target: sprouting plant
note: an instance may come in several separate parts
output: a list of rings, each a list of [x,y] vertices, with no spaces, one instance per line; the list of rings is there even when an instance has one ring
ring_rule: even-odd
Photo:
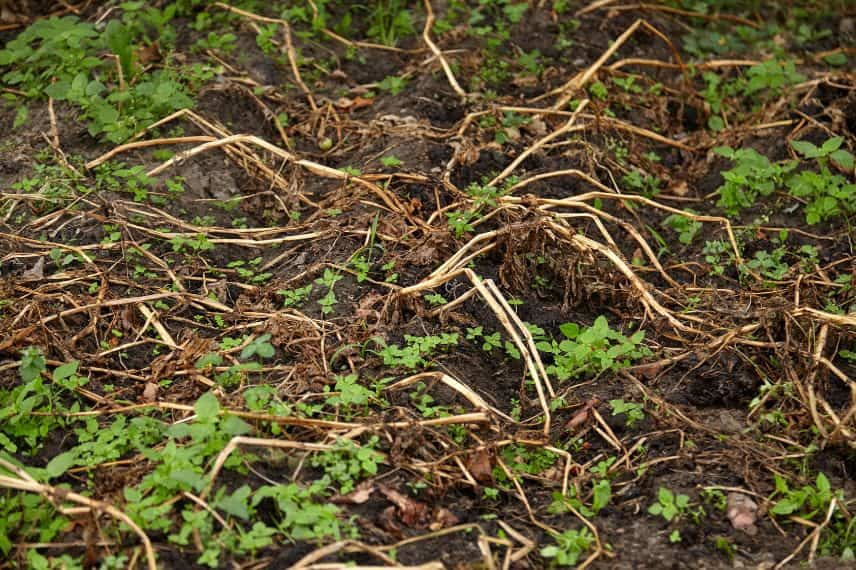
[[[368,476],[375,475],[382,460],[383,456],[374,449],[379,440],[378,436],[373,436],[364,446],[358,446],[350,439],[338,439],[333,449],[313,455],[310,460],[311,465],[324,471],[325,475],[339,484],[339,491],[342,495],[352,491],[357,482]]]
[[[205,37],[199,38],[191,49],[196,52],[203,52],[207,50],[218,51],[228,54],[234,51],[236,47],[237,36],[232,33],[222,33],[211,31]],[[261,43],[264,44],[264,38]]]
[[[632,402],[626,402],[622,399],[615,399],[609,401],[612,411],[613,416],[624,414],[627,427],[632,427],[636,422],[645,419],[644,406],[640,404]]]
[[[340,540],[342,533],[342,524],[337,516],[340,508],[324,500],[323,481],[318,481],[306,488],[293,483],[285,485],[263,485],[252,494],[251,506],[256,507],[266,500],[271,500],[276,507],[280,520],[278,527],[292,540],[309,540],[320,541],[326,538]]]
[[[770,252],[762,250],[756,252],[753,258],[747,261],[746,265],[757,272],[764,277],[775,280],[781,280],[788,272],[791,267],[783,260],[788,251],[783,247],[779,247]]]
[[[470,223],[480,216],[475,212],[471,211],[464,211],[454,210],[445,213],[449,227],[450,227],[457,238],[461,237],[466,233],[473,231],[475,227]]]
[[[367,253],[361,251],[354,254],[351,259],[350,262],[351,267],[355,270],[356,274],[357,282],[361,283],[368,279],[368,275],[371,269],[371,261]]]
[[[502,345],[501,337],[499,332],[495,332],[491,334],[484,334],[482,326],[472,328],[468,328],[466,332],[466,339],[476,341],[481,338],[482,345],[481,346],[482,350],[489,352],[495,348],[500,348]]]
[[[403,347],[395,344],[387,345],[381,341],[384,347],[376,353],[382,358],[384,365],[391,366],[401,366],[411,369],[427,365],[427,358],[439,349],[458,345],[458,333],[442,333],[439,335],[420,337],[408,335],[404,336],[405,345]]]
[[[213,250],[215,248],[215,244],[211,242],[205,234],[200,233],[190,237],[179,235],[170,239],[170,243],[174,252],[179,252],[192,251],[196,253]]]
[[[730,541],[725,537],[720,536],[715,538],[714,545],[716,549],[723,553],[727,557],[729,561],[733,560],[737,553],[737,547]]]
[[[853,172],[854,158],[850,151],[840,148],[844,137],[834,137],[827,140],[819,147],[807,141],[792,141],[791,146],[805,158],[816,160],[820,171],[804,170],[791,177],[787,184],[790,194],[798,198],[804,199],[808,202],[805,208],[806,222],[812,225],[839,215],[856,213],[856,184],[848,183],[842,175],[833,174],[828,166],[830,162],[838,165],[848,172]]]
[[[268,359],[274,356],[275,350],[269,341],[270,341],[272,335],[269,332],[256,337],[244,347],[240,355],[240,360],[247,360],[255,356],[264,359]]]
[[[415,34],[413,22],[413,17],[404,0],[380,0],[372,4],[369,16],[369,28],[366,35],[384,44],[392,46],[401,38]]]
[[[818,516],[823,516],[833,497],[843,501],[843,495],[840,491],[833,492],[829,481],[825,474],[818,473],[814,486],[806,485],[800,488],[791,488],[783,477],[775,473],[775,491],[769,498],[780,497],[769,511],[773,514],[783,516],[799,513],[801,517],[807,520],[812,520]]]
[[[850,152],[845,149],[841,148],[844,141],[844,137],[838,136],[827,140],[819,147],[808,141],[791,141],[791,146],[804,157],[808,159],[815,159],[821,164],[826,166],[828,159],[839,165],[846,171],[852,171],[854,164],[854,157]]]
[[[541,549],[540,553],[542,557],[554,560],[557,564],[565,566],[574,566],[585,553],[590,550],[596,540],[587,527],[584,527],[578,530],[568,530],[560,534],[554,535],[555,545],[548,546]]]
[[[308,298],[312,291],[313,287],[311,283],[303,287],[291,289],[279,290],[278,289],[277,294],[283,296],[283,304],[285,308],[299,306]]]
[[[409,397],[414,406],[424,418],[433,418],[445,416],[449,414],[449,407],[436,403],[435,399],[431,396],[425,384],[421,382],[416,384],[414,391],[410,393]]]
[[[335,377],[336,382],[334,388],[336,394],[331,396],[326,399],[327,404],[333,406],[366,406],[370,400],[375,395],[373,391],[366,388],[359,383],[357,374],[343,375]]]
[[[327,287],[328,289],[326,294],[317,301],[321,308],[322,314],[329,314],[333,312],[333,306],[337,303],[337,299],[335,295],[334,289],[336,282],[343,278],[342,276],[328,268],[324,270],[323,275],[315,280],[315,283],[323,287]]]
[[[540,51],[536,49],[529,52],[522,51],[517,57],[517,63],[526,71],[531,74],[538,75],[543,69],[543,65],[540,61],[542,55]]]
[[[678,214],[672,214],[663,221],[663,225],[670,228],[678,233],[680,243],[690,245],[702,226],[702,223],[689,217]],[[692,214],[693,212],[686,210],[687,212]]]
[[[605,85],[600,81],[595,81],[589,86],[588,90],[591,96],[598,100],[605,101],[608,95],[608,91]]]
[[[14,453],[35,450],[41,445],[43,439],[56,427],[65,425],[65,420],[60,416],[54,416],[55,412],[79,411],[79,403],[75,402],[67,407],[59,396],[73,392],[88,383],[88,378],[77,374],[79,363],[74,361],[59,366],[48,374],[47,362],[43,353],[38,347],[30,346],[21,351],[21,357],[18,369],[21,383],[9,389],[0,389],[0,424],[4,428],[0,432],[0,448]],[[52,412],[51,414],[39,415],[34,412]]]
[[[725,271],[725,266],[723,263],[723,256],[729,263],[734,261],[734,253],[730,244],[724,240],[710,240],[705,243],[703,250],[705,257],[705,261],[712,266],[710,271],[714,275],[722,275]]]
[[[382,81],[377,84],[378,89],[387,92],[393,96],[397,95],[406,87],[406,81],[403,77],[395,76],[387,76]]]
[[[274,273],[268,272],[257,272],[257,268],[262,261],[262,257],[259,256],[248,261],[244,260],[235,260],[227,264],[227,268],[234,269],[237,276],[246,282],[253,284],[263,283],[272,277]]]
[[[702,74],[702,78],[705,82],[706,86],[701,92],[710,110],[710,115],[708,119],[708,127],[713,131],[718,132],[725,128],[724,112],[725,108],[724,102],[726,94],[722,85],[722,78],[717,74],[711,71],[707,71]]]
[[[472,199],[472,205],[466,210],[454,210],[445,213],[449,227],[453,230],[456,237],[460,238],[466,233],[475,230],[472,222],[483,217],[482,211],[486,208],[495,208],[498,204],[498,199],[508,194],[510,190],[519,180],[515,177],[509,177],[500,188],[487,184],[484,180],[481,184],[473,182],[466,188],[466,192]]]
[[[380,158],[381,164],[386,167],[395,167],[400,166],[404,163],[399,158],[394,155],[387,155]]]
[[[655,516],[662,516],[665,520],[670,522],[677,517],[686,513],[689,508],[689,496],[682,494],[676,494],[667,488],[660,487],[658,493],[657,501],[649,507],[648,512]]]
[[[445,304],[448,302],[441,294],[436,293],[425,294],[424,299],[432,306],[440,306]]]
[[[753,205],[759,196],[769,196],[778,188],[782,186],[786,175],[796,167],[796,161],[790,161],[783,164],[771,163],[769,159],[751,148],[735,150],[728,147],[717,147],[714,152],[735,162],[732,168],[721,173],[724,179],[724,183],[718,190],[720,196],[717,205],[725,209],[728,214],[735,215],[742,209]]]
[[[769,90],[773,95],[778,94],[781,88],[804,81],[806,77],[796,71],[795,65],[792,61],[782,62],[771,59],[750,67],[746,74],[747,80],[743,88],[744,95],[750,96],[759,92]]]
[[[629,94],[636,94],[641,93],[643,89],[635,83],[638,76],[630,75],[626,77],[616,77],[612,79],[613,83]]]
[[[651,198],[659,194],[661,181],[656,175],[644,174],[639,169],[633,169],[621,178],[622,184],[626,190],[638,193],[646,197]]]
[[[582,499],[578,497],[576,487],[569,487],[567,496],[555,491],[552,496],[552,501],[548,509],[551,514],[564,514],[573,510],[586,517],[594,517],[611,501],[612,495],[612,489],[610,481],[606,477],[605,469],[603,469],[603,478],[593,481],[591,487],[591,502],[590,506],[584,503]],[[610,458],[614,461],[616,457]]]
[[[651,353],[641,342],[644,338],[644,331],[638,331],[629,338],[610,328],[605,317],[599,316],[591,327],[581,327],[574,323],[567,323],[560,326],[564,339],[558,342],[554,340],[537,342],[536,346],[541,352],[552,355],[553,363],[547,367],[547,372],[562,380],[579,377],[591,373],[598,374],[628,366],[633,361]]]
[[[700,496],[702,500],[712,506],[716,509],[721,511],[725,511],[727,506],[727,498],[724,492],[718,489],[713,489],[705,488],[700,491]]]
[[[351,166],[345,166],[339,169],[348,175],[357,177],[362,175],[362,171],[358,168]]]
[[[31,174],[10,186],[19,193],[34,195],[40,199],[33,201],[31,208],[38,214],[44,214],[63,207],[73,202],[76,197],[87,195],[92,189],[86,185],[82,176],[79,172],[59,163],[53,164],[50,158],[39,154]],[[76,163],[77,159],[71,159]]]
[[[503,459],[512,471],[526,474],[535,475],[542,473],[555,464],[560,456],[550,450],[539,447],[520,445],[509,445],[502,448],[501,454]],[[501,468],[495,466],[493,473],[497,481],[506,481],[507,477]]]

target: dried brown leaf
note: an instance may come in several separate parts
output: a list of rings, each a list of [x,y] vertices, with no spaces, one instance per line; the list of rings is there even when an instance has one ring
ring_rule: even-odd
[[[375,489],[375,487],[371,482],[367,481],[358,485],[355,490],[345,495],[333,498],[333,502],[345,504],[362,504],[368,501]]]
[[[42,281],[44,278],[44,266],[45,262],[44,257],[40,257],[31,268],[23,272],[21,278],[22,281]]]
[[[565,425],[565,429],[568,431],[574,431],[588,421],[591,415],[591,410],[597,407],[601,402],[600,398],[594,397],[586,402],[571,418]]]
[[[398,518],[406,525],[413,528],[425,528],[429,515],[429,509],[427,505],[408,496],[398,492],[385,486],[379,486],[378,489],[387,499],[395,505]]]
[[[450,527],[458,524],[459,518],[452,512],[449,509],[441,507],[434,512],[434,521],[429,526],[430,531],[435,531]]]
[[[486,449],[481,449],[469,455],[466,464],[466,468],[477,481],[484,484],[489,484],[493,483],[493,476],[492,471],[493,467],[492,454]]]
[[[144,389],[142,396],[142,400],[146,402],[154,402],[157,400],[157,396],[159,389],[159,385],[155,383],[151,382],[147,382]]]

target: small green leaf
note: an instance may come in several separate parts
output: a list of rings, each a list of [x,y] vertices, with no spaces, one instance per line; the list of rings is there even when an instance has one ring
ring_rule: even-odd
[[[829,481],[823,472],[818,473],[816,480],[816,486],[819,491],[827,495],[831,490],[831,486]]]
[[[194,410],[198,420],[203,421],[214,418],[219,414],[220,408],[219,402],[214,394],[209,391],[198,399],[194,406]]]
[[[845,138],[838,136],[829,139],[822,144],[821,149],[824,155],[827,155],[834,151],[839,149]]]
[[[71,466],[73,466],[77,458],[77,452],[73,451],[68,451],[54,457],[47,465],[45,469],[48,478],[52,479],[60,476],[66,472]]]
[[[708,120],[708,128],[713,131],[716,132],[722,131],[725,127],[725,122],[720,116],[716,115],[711,115]]]
[[[71,361],[71,362],[58,366],[54,371],[52,375],[54,381],[59,382],[68,378],[77,372],[79,364],[79,361]]]
[[[231,494],[223,497],[217,502],[216,506],[227,513],[245,520],[249,518],[250,514],[249,509],[249,496],[251,492],[251,488],[247,485],[243,485]]]
[[[799,510],[800,504],[794,501],[789,498],[785,498],[777,502],[773,507],[770,512],[774,514],[783,515],[787,515]]]
[[[791,145],[797,152],[801,154],[807,158],[815,158],[820,156],[818,147],[810,142],[806,141],[791,141]]]
[[[832,160],[847,171],[852,171],[854,167],[854,156],[849,151],[842,149],[837,149],[829,155]]]
[[[27,107],[22,105],[17,109],[15,117],[12,128],[17,129],[27,122],[29,112]]]
[[[848,60],[847,56],[842,52],[839,52],[827,55],[823,58],[826,63],[832,66],[842,66],[846,64]]]

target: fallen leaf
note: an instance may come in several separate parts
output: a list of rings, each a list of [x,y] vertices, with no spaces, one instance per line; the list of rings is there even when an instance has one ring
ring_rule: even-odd
[[[633,371],[641,377],[646,380],[653,380],[661,372],[663,368],[663,364],[651,363],[653,364],[641,365],[633,368]]]
[[[347,97],[340,97],[335,103],[336,107],[344,111],[350,111],[365,107],[371,106],[375,100],[358,96],[357,96],[352,99]]]
[[[333,498],[331,502],[349,504],[362,504],[369,500],[375,489],[375,485],[367,481],[358,485],[355,490],[345,495]]]
[[[539,81],[537,77],[533,75],[525,75],[521,76],[517,76],[512,79],[512,85],[519,87],[530,87],[538,85]]]
[[[23,281],[40,281],[44,279],[44,263],[45,265],[44,257],[40,257],[35,263],[33,267],[23,272],[21,279]]]
[[[541,137],[547,135],[547,126],[545,122],[539,117],[535,116],[529,123],[522,126],[523,130],[532,135]]]
[[[149,64],[158,62],[162,60],[162,54],[157,43],[152,43],[152,44],[138,48],[136,51],[136,58],[139,63],[144,66]]]
[[[394,506],[390,506],[382,511],[377,521],[378,526],[384,530],[400,538],[403,534],[400,526],[396,523],[395,518],[396,509]]]
[[[465,140],[461,142],[454,142],[449,145],[454,149],[454,153],[453,157],[454,161],[461,165],[467,165],[475,163],[479,159],[480,153],[480,148]]]
[[[597,407],[601,402],[600,398],[594,397],[586,402],[581,409],[578,410],[565,425],[565,429],[568,431],[574,431],[579,427],[588,421],[592,409]]]
[[[679,196],[685,196],[689,192],[689,188],[687,182],[682,180],[673,185],[669,189],[670,193]]]
[[[493,484],[492,463],[491,453],[486,449],[481,449],[469,455],[466,465],[467,469],[478,482],[485,484]]]
[[[507,127],[504,129],[504,133],[508,141],[518,141],[521,137],[520,129],[516,127]]]
[[[142,399],[146,402],[156,402],[157,396],[159,389],[159,385],[155,383],[151,382],[147,382],[142,395]]]
[[[395,505],[398,518],[406,525],[413,528],[425,528],[428,518],[429,510],[426,504],[398,492],[385,486],[379,486],[378,489],[387,499]]]
[[[757,519],[758,506],[753,499],[743,493],[731,492],[727,496],[727,501],[726,514],[735,529],[743,531],[750,535],[754,535],[758,532],[755,523]]]
[[[428,265],[434,261],[438,255],[438,251],[436,248],[429,245],[423,245],[412,250],[409,256],[411,261],[416,265],[421,266]]]
[[[429,526],[430,531],[436,531],[456,525],[459,521],[458,517],[448,509],[444,508],[439,508],[434,514],[434,521]]]

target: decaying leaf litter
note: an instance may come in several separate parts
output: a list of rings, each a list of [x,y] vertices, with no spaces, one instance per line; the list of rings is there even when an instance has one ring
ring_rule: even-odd
[[[852,477],[856,426],[853,235],[855,108],[853,9],[845,3],[757,5],[720,1],[649,4],[483,1],[475,2],[214,2],[80,3],[59,9],[34,1],[27,16],[3,25],[2,266],[0,545],[10,567],[176,567],[317,568],[399,566],[424,568],[659,567],[841,567],[853,559]]]

